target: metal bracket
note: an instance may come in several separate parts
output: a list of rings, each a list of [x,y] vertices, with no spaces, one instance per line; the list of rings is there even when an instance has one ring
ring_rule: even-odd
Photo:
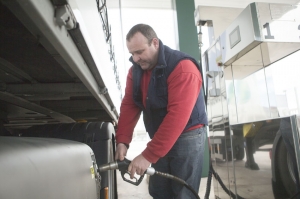
[[[52,0],[50,1],[54,4],[52,5],[59,6],[60,6],[68,4],[68,0]]]
[[[115,106],[111,106],[111,111],[116,111],[116,107]]]
[[[219,75],[220,75],[221,79],[223,77],[224,73],[223,71],[208,71],[207,70],[206,75],[208,78],[213,78]]]
[[[69,5],[62,5],[64,6],[59,6],[56,8],[56,12],[55,16],[57,24],[60,26],[66,26],[67,30],[74,29],[76,26],[76,20],[72,11],[72,10]]]
[[[103,88],[99,88],[100,94],[107,94],[108,93],[108,89],[105,87],[101,87]]]
[[[221,90],[217,88],[216,88],[209,90],[209,96],[212,97],[217,97],[221,95]]]

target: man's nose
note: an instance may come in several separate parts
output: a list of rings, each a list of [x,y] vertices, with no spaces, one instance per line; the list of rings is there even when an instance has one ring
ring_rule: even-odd
[[[133,59],[134,62],[138,62],[140,59],[141,58],[137,55],[132,55]]]

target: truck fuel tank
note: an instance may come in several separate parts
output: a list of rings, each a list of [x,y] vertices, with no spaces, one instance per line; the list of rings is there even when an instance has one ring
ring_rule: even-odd
[[[94,158],[94,154],[90,147],[82,143],[66,140],[50,138],[9,137],[0,137],[0,198],[11,199],[19,198],[30,199],[36,198],[53,199],[61,198],[68,199],[78,199],[87,198],[94,199],[99,198],[100,188],[100,177],[97,171],[97,165]]]

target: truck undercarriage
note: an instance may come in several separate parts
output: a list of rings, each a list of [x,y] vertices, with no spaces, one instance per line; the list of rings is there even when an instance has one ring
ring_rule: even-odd
[[[111,98],[109,87],[118,88],[114,81],[106,83],[100,70],[101,66],[97,65],[97,57],[94,57],[89,42],[90,38],[82,32],[82,28],[86,28],[84,23],[76,21],[72,8],[80,9],[74,0],[69,3],[63,0],[44,1],[0,0],[0,7],[0,129],[1,141],[10,145],[2,145],[4,153],[0,158],[1,165],[13,165],[15,158],[7,159],[9,148],[18,143],[22,145],[15,151],[24,150],[25,163],[35,156],[29,151],[36,150],[42,152],[47,156],[47,151],[44,146],[36,147],[45,143],[53,143],[54,151],[56,145],[63,145],[68,146],[68,141],[51,141],[55,138],[75,141],[87,144],[92,151],[89,155],[91,165],[86,169],[91,176],[89,171],[94,162],[100,165],[114,160],[114,152],[115,148],[114,137],[118,116],[115,103],[119,101]],[[117,198],[115,171],[109,171],[101,174],[101,179],[93,178],[93,183],[100,198]],[[100,57],[110,64],[107,41],[104,36],[105,32],[100,32],[97,41],[104,43],[103,52],[99,52]],[[31,165],[27,164],[17,169],[15,174],[27,172],[33,164],[36,173],[40,169],[41,163],[33,161]],[[98,12],[96,1],[87,1],[86,6],[92,5],[93,14],[98,16],[95,25],[102,28],[101,19]],[[27,192],[32,192],[44,185],[33,187],[26,183],[30,178],[19,178],[17,184],[28,188]],[[0,196],[7,198],[12,198],[20,193],[10,194],[14,191],[1,186]],[[54,158],[48,161],[53,170],[59,169],[59,164],[54,164]],[[63,184],[59,185],[58,174],[53,173],[50,180],[58,180],[57,186],[64,186]],[[84,155],[73,162],[69,167],[76,167],[76,162],[81,161]],[[64,153],[58,153],[56,158],[62,157],[68,153],[67,146]],[[44,197],[48,198],[54,198],[58,195],[51,194]],[[75,187],[75,181],[74,186],[68,186],[66,193]],[[75,197],[84,197],[84,190]],[[29,197],[40,197],[32,193]],[[32,142],[28,141],[29,136],[34,140]],[[10,188],[12,181],[7,181]],[[72,154],[76,157],[76,153],[70,152]],[[101,192],[97,191],[101,186]],[[32,137],[43,137],[38,139]]]

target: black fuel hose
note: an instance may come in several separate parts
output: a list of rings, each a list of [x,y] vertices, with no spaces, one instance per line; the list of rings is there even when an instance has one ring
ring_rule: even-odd
[[[135,185],[138,186],[141,182],[144,176],[143,174],[139,179],[134,179],[137,181],[132,181],[128,179],[126,179],[125,175],[126,173],[129,174],[128,170],[127,172],[128,167],[131,162],[131,161],[125,158],[125,159],[121,161],[119,160],[102,165],[98,168],[99,173],[100,172],[104,172],[110,170],[114,170],[119,169],[121,173],[123,180],[127,182]],[[183,180],[177,177],[170,174],[157,171],[152,167],[150,167],[143,173],[151,176],[156,174],[157,175],[163,177],[168,178],[177,182],[183,185],[193,193],[197,199],[201,199],[200,198],[197,192],[188,184]]]
[[[205,199],[209,199],[211,184],[212,176],[216,177],[215,178],[220,184],[223,190],[231,197],[233,196],[236,199],[246,199],[236,194],[236,195],[227,188],[224,184],[220,177],[215,171],[212,165],[211,158],[211,154],[209,150],[209,170],[207,182],[206,192],[204,198]]]
[[[178,182],[183,185],[192,192],[197,199],[201,199],[200,198],[197,192],[188,184],[183,180],[177,177],[167,173],[163,173],[158,171],[155,171],[155,174],[159,176],[161,176],[167,178],[168,178],[177,182]]]
[[[212,175],[212,171],[211,170],[213,169],[210,168],[209,170],[207,182],[205,195],[204,198],[205,199],[209,199],[210,192],[211,186]],[[211,163],[209,165],[211,168]]]
[[[220,177],[214,170],[212,166],[211,165],[211,169],[210,167],[212,173],[217,180],[220,184],[224,191],[230,196],[235,196],[236,199],[246,199],[242,197],[237,194],[235,195],[234,193],[227,189],[227,188],[222,181]]]
[[[298,192],[291,197],[290,199],[292,199],[297,198],[295,197],[300,195],[300,191]]]

